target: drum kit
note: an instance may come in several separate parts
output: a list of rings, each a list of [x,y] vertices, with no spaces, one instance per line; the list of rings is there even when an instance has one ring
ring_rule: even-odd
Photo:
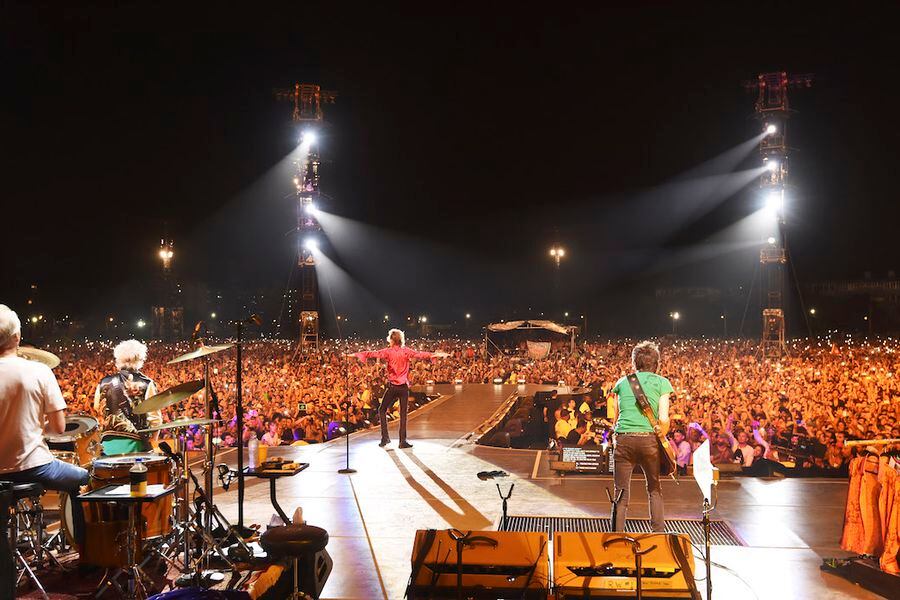
[[[205,418],[180,418],[138,431],[145,436],[167,431],[175,442],[174,450],[165,442],[160,442],[155,452],[133,452],[111,455],[97,419],[85,414],[68,415],[64,434],[44,436],[48,446],[58,459],[85,467],[90,473],[89,489],[96,490],[112,484],[128,484],[131,469],[140,462],[147,470],[147,484],[176,489],[175,493],[142,503],[136,533],[128,530],[127,507],[115,501],[83,503],[85,522],[83,541],[79,546],[81,563],[108,569],[99,590],[113,586],[125,597],[144,598],[144,574],[140,567],[155,555],[170,565],[180,568],[182,575],[175,583],[180,586],[208,586],[224,578],[224,573],[211,569],[211,559],[216,556],[229,572],[237,573],[231,557],[249,557],[253,554],[237,527],[231,525],[214,504],[214,427],[221,422],[218,402],[210,381],[209,357],[234,346],[227,344],[213,346],[201,345],[198,349],[169,360],[168,365],[202,359],[204,375],[202,379],[177,385],[144,400],[133,407],[136,414],[152,413],[183,402],[203,389]],[[188,443],[191,428],[205,429],[205,459],[202,463],[203,484],[199,482],[188,458]],[[58,537],[74,545],[71,497],[61,492],[58,499],[61,527]],[[41,362],[53,368],[59,364],[59,359],[45,351],[22,347],[20,356]],[[124,577],[129,584],[123,588],[117,581]],[[226,541],[234,545],[227,553],[224,545]],[[133,542],[133,552],[127,552]]]

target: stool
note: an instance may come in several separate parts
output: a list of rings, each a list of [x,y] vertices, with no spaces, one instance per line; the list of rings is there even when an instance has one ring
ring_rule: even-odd
[[[270,557],[277,558],[284,558],[291,559],[293,563],[293,592],[290,600],[302,600],[309,597],[300,590],[299,570],[301,560],[313,562],[316,554],[324,550],[328,542],[328,534],[326,530],[318,527],[306,525],[287,525],[269,529],[260,536],[260,544]]]
[[[10,538],[13,544],[14,559],[21,565],[17,572],[16,582],[20,582],[23,575],[27,575],[41,593],[43,597],[47,598],[46,592],[26,557],[26,553],[31,552],[35,561],[33,566],[38,567],[43,564],[45,555],[58,566],[62,567],[53,555],[45,550],[43,544],[44,530],[43,507],[41,503],[41,497],[45,491],[44,487],[37,483],[13,483],[11,491],[12,495],[13,509]]]

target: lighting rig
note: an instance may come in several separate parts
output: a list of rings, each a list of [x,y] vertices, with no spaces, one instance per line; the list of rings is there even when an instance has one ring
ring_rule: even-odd
[[[319,185],[319,169],[321,161],[319,150],[319,137],[324,125],[323,104],[335,102],[336,92],[325,91],[317,84],[296,83],[292,88],[276,91],[276,98],[290,101],[293,105],[292,120],[297,126],[299,137],[298,157],[295,162],[296,169],[293,179],[297,204],[297,258],[296,269],[299,273],[292,272],[285,294],[288,305],[288,335],[296,335],[300,342],[298,350],[317,349],[319,341],[319,299],[314,255],[321,230],[317,217],[317,208],[320,196]],[[299,280],[299,289],[290,284]],[[283,329],[280,322],[279,329]]]
[[[812,74],[790,76],[784,71],[759,74],[755,81],[745,83],[746,89],[758,92],[755,108],[755,115],[761,125],[763,136],[758,147],[764,169],[759,181],[762,208],[772,224],[772,229],[760,251],[761,279],[765,295],[764,305],[762,309],[762,331],[760,351],[764,357],[777,357],[788,353],[785,341],[785,319],[783,301],[785,272],[789,261],[785,233],[785,203],[788,186],[788,168],[789,148],[787,144],[787,121],[792,112],[789,107],[788,90],[792,88],[806,88],[812,85]]]

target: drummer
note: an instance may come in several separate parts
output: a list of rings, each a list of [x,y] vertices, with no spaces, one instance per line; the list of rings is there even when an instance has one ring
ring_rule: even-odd
[[[38,483],[48,489],[66,492],[74,499],[80,492],[80,486],[87,484],[89,478],[88,471],[78,466],[56,459],[50,452],[44,438],[45,433],[62,434],[66,428],[65,411],[66,405],[56,378],[48,366],[16,356],[21,338],[21,325],[17,314],[5,305],[0,304],[0,479],[20,483]],[[75,539],[80,541],[84,521],[81,502],[72,501],[72,513]]]
[[[103,445],[105,454],[117,454],[150,450],[150,441],[147,435],[138,431],[163,423],[160,411],[145,414],[134,413],[134,407],[147,398],[156,395],[157,391],[154,382],[140,371],[144,364],[147,354],[147,346],[135,339],[120,342],[113,351],[117,373],[104,377],[97,386],[94,398],[94,411],[103,416]]]

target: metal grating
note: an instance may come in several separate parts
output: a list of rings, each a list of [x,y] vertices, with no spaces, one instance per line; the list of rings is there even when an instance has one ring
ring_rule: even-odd
[[[501,523],[500,531],[535,532],[546,532],[551,536],[558,532],[606,533],[611,531],[610,518],[579,517],[524,516],[507,516],[505,527]],[[673,533],[687,534],[696,545],[704,543],[702,520],[696,519],[666,519],[666,531]],[[738,537],[727,522],[722,520],[711,520],[711,544],[727,546],[747,546],[744,542]],[[626,532],[637,533],[652,533],[650,519],[626,519]]]

